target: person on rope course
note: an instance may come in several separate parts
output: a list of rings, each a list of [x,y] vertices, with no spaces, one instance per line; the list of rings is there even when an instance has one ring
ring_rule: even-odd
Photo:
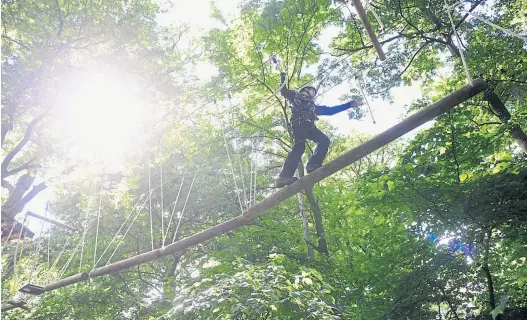
[[[308,174],[321,167],[324,160],[327,154],[330,142],[329,138],[315,126],[315,121],[320,119],[316,116],[323,115],[331,116],[346,110],[359,107],[359,103],[353,100],[344,104],[331,107],[315,104],[314,100],[317,94],[317,89],[309,85],[304,86],[297,91],[289,90],[285,84],[286,78],[286,73],[281,72],[281,81],[280,92],[289,102],[289,106],[291,110],[291,128],[294,144],[286,159],[282,169],[276,181],[276,187],[282,187],[293,183],[298,180],[294,175],[305,149],[305,143],[306,139],[313,141],[317,144],[316,148],[305,167]]]

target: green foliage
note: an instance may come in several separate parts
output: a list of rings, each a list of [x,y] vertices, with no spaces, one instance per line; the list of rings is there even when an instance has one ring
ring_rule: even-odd
[[[36,251],[38,241],[25,241],[23,251],[13,243],[2,247],[2,298],[17,299],[16,288],[31,277],[38,284],[91,269],[100,257],[99,266],[136,255],[190,235],[237,216],[248,203],[245,198],[260,200],[276,190],[267,188],[292,144],[287,128],[287,104],[274,93],[279,84],[278,71],[267,61],[271,52],[279,54],[291,89],[311,81],[323,91],[362,72],[367,96],[390,98],[390,88],[420,81],[423,95],[408,107],[413,113],[467,84],[443,1],[392,1],[373,3],[387,31],[379,35],[389,59],[379,63],[356,16],[344,4],[328,5],[327,1],[242,1],[238,18],[230,21],[223,15],[221,2],[212,5],[212,16],[222,24],[183,49],[179,42],[188,32],[187,26],[160,27],[155,20],[160,4],[148,1],[68,2],[3,1],[2,126],[14,124],[2,146],[5,153],[14,148],[35,115],[47,111],[59,78],[73,66],[86,70],[95,63],[136,77],[155,102],[149,111],[166,116],[152,130],[143,128],[146,143],[126,161],[121,172],[102,173],[95,177],[55,181],[51,215],[80,230],[89,225],[87,236],[54,228],[43,238],[46,245],[49,238],[50,267],[47,250]],[[444,114],[403,143],[392,143],[320,182],[313,191],[322,215],[323,230],[314,222],[314,211],[304,195],[284,202],[242,228],[166,258],[29,299],[32,312],[10,311],[6,319],[263,319],[466,319],[488,316],[504,296],[510,297],[503,312],[525,308],[527,293],[527,158],[511,135],[511,126],[527,124],[526,45],[473,19],[454,13],[472,76],[482,74],[512,114],[511,122],[503,124],[480,95]],[[38,158],[62,168],[38,168],[30,172],[63,178],[68,140],[57,135],[56,127],[47,122],[9,167],[13,168]],[[526,1],[493,1],[491,21],[514,30],[524,30]],[[318,124],[332,139],[329,161],[372,137],[356,133],[344,137],[322,120]],[[201,88],[191,70],[195,63],[210,62],[219,72]],[[136,218],[126,237],[115,235],[129,214]],[[321,39],[327,27],[343,27],[332,39]],[[364,119],[366,108],[351,110],[349,119]],[[323,236],[329,246],[329,255],[321,254],[318,244]],[[322,44],[331,40],[331,53],[323,52]],[[257,181],[257,191],[247,192],[253,178]],[[20,253],[15,275],[14,252]],[[377,21],[369,14],[375,30],[380,30]],[[83,258],[73,253],[82,245]],[[298,217],[303,203],[305,220]]]
[[[212,278],[203,278],[184,289],[174,301],[175,307],[166,315],[166,319],[201,319],[205,318],[224,319],[265,319],[269,318],[294,319],[310,317],[318,319],[341,319],[336,315],[342,312],[335,305],[335,299],[332,295],[332,287],[326,283],[319,272],[314,269],[300,268],[300,272],[292,273],[284,267],[284,256],[272,254],[270,262],[254,265],[240,259],[232,263],[234,268],[229,274],[225,273],[217,274]]]

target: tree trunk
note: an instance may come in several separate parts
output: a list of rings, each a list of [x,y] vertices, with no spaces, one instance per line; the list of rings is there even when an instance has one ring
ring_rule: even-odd
[[[508,125],[511,115],[503,103],[495,93],[491,91],[492,92],[486,92],[485,95],[486,100],[489,102],[496,113],[501,122]],[[527,136],[520,126],[516,124],[511,124],[509,127],[509,132],[520,148],[527,154]]]
[[[318,251],[323,254],[328,254],[328,250],[327,243],[325,237],[323,225],[321,212],[312,190],[312,186],[306,189],[306,194],[309,203],[314,215],[314,220],[318,238]]]
[[[493,281],[488,262],[489,259],[490,245],[492,233],[492,229],[488,229],[487,236],[485,243],[484,254],[482,266],[482,269],[487,281],[488,292],[489,298],[489,303],[492,311],[496,308],[496,301],[495,297]],[[500,320],[502,319],[501,315],[496,316],[496,320]]]
[[[2,208],[2,214],[9,218],[14,219],[17,214],[21,212],[26,204],[31,200],[39,193],[46,188],[46,185],[43,183],[31,187],[35,178],[27,174],[23,174],[18,180],[14,188],[13,192],[10,193],[8,198]]]
[[[322,220],[322,217],[320,209],[312,191],[312,186],[306,189],[306,195],[312,211],[313,212],[315,225],[318,239],[318,251],[323,254],[328,254],[327,242],[326,242]],[[301,161],[298,168],[299,176],[300,178],[304,176],[304,169],[303,162]]]

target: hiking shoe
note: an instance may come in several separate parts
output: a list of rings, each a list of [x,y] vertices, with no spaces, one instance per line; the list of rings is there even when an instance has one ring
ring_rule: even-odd
[[[317,169],[321,167],[321,166],[308,165],[307,167],[306,165],[306,171],[308,174],[311,173]]]
[[[295,177],[278,177],[275,184],[276,187],[283,187],[291,184],[297,181],[299,179]]]

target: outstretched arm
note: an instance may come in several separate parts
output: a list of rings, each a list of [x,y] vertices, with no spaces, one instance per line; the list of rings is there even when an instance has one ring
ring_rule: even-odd
[[[357,108],[359,104],[355,101],[350,101],[350,102],[343,104],[331,107],[325,106],[315,106],[315,111],[316,115],[328,115],[330,116],[346,110],[352,108]]]
[[[281,89],[280,91],[282,95],[283,96],[292,103],[293,103],[296,94],[294,90],[290,90],[287,88],[287,84],[285,83],[286,79],[286,75],[283,71],[280,75],[281,77]]]

